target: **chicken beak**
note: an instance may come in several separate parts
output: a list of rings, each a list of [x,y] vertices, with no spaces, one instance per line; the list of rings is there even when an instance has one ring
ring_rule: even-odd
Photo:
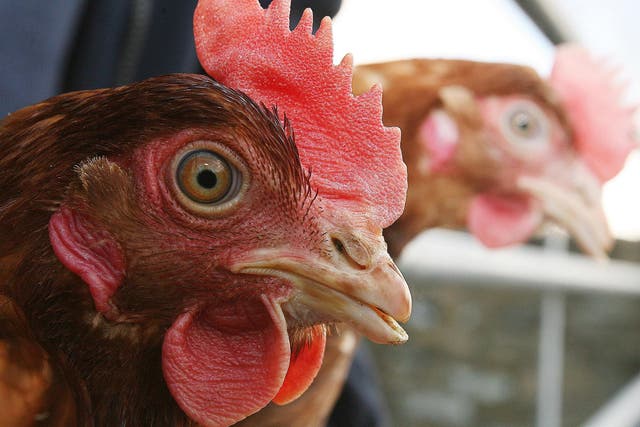
[[[322,256],[317,254],[305,254],[283,248],[259,249],[252,252],[244,260],[233,267],[233,271],[240,273],[281,277],[292,284],[295,290],[287,300],[282,302],[282,308],[288,320],[302,324],[341,322],[348,324],[374,342],[384,344],[398,344],[406,341],[409,337],[396,320],[403,322],[409,319],[411,308],[411,298],[406,282],[386,251],[386,246],[380,235],[376,245],[367,245],[350,235],[347,239],[334,240],[332,250]]]
[[[571,170],[571,181],[568,186],[558,184],[556,179],[523,176],[517,179],[517,187],[522,191],[532,196],[541,203],[544,214],[552,221],[565,228],[574,238],[583,251],[597,259],[602,260],[607,259],[607,252],[612,248],[613,238],[609,229],[601,202],[601,188],[597,179],[581,163],[577,163]]]

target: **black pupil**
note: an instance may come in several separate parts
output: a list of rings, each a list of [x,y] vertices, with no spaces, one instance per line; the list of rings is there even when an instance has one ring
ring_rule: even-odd
[[[518,119],[517,124],[520,129],[526,131],[529,127],[529,121],[527,117],[522,115],[518,117]]]
[[[197,181],[200,186],[206,189],[211,189],[215,187],[217,183],[217,178],[216,174],[212,171],[207,169],[208,170],[203,170],[198,173],[197,177]]]

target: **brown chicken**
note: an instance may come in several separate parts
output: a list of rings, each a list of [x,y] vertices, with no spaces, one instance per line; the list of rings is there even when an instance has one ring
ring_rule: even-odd
[[[352,97],[350,62],[334,67],[331,60],[331,32],[327,23],[312,37],[308,14],[294,32],[288,31],[288,3],[276,2],[265,12],[255,0],[234,1],[201,1],[194,19],[197,48],[206,70],[219,81],[193,75],[169,75],[118,88],[65,94],[11,114],[0,123],[0,398],[0,425],[187,425],[226,426],[242,419],[273,401],[282,404],[297,398],[311,383],[322,363],[328,325],[343,321],[378,343],[400,343],[408,337],[394,319],[405,321],[411,311],[407,285],[387,253],[381,230],[398,218],[404,203],[407,172],[401,160],[398,130],[382,127],[380,90]]]
[[[601,204],[601,186],[621,169],[628,154],[637,145],[633,138],[632,109],[619,105],[624,87],[615,82],[615,72],[576,46],[562,46],[557,51],[554,69],[546,81],[529,67],[510,64],[485,63],[469,61],[417,59],[359,66],[354,73],[353,89],[357,94],[377,83],[383,86],[384,123],[402,128],[403,155],[408,168],[409,187],[405,212],[399,220],[384,232],[392,254],[396,256],[419,231],[436,226],[466,228],[488,247],[498,247],[525,242],[548,220],[568,230],[586,252],[602,259],[612,242]]]

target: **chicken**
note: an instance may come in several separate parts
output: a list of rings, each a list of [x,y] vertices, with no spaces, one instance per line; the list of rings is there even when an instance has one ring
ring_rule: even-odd
[[[378,83],[384,87],[384,124],[402,128],[402,150],[408,169],[409,187],[405,212],[399,220],[385,231],[391,253],[396,256],[419,231],[433,227],[465,227],[488,247],[499,247],[527,241],[545,221],[549,220],[568,230],[586,252],[602,259],[612,242],[601,204],[601,186],[621,169],[628,154],[636,145],[632,137],[632,108],[622,107],[620,101],[624,87],[615,83],[615,73],[604,64],[593,60],[582,48],[566,44],[558,49],[553,70],[547,81],[526,66],[454,60],[417,59],[359,66],[354,73],[354,91],[358,93]]]
[[[178,74],[153,78],[127,86],[61,95],[11,114],[0,123],[0,299],[0,394],[21,403],[20,407],[0,402],[0,421],[6,425],[184,425],[225,426],[241,420],[273,401],[282,404],[297,398],[310,384],[321,365],[328,327],[342,321],[377,343],[401,343],[408,338],[396,320],[406,321],[412,308],[408,287],[387,253],[381,230],[401,215],[406,191],[406,170],[401,158],[398,129],[383,127],[379,88],[355,98],[351,92],[351,64],[332,65],[330,21],[325,21],[315,37],[310,34],[310,17],[307,13],[295,31],[288,31],[288,2],[278,0],[265,12],[255,0],[203,0],[194,15],[195,40],[203,66],[212,77]]]

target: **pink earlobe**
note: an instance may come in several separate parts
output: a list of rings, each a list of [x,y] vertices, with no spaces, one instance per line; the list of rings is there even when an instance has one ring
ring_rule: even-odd
[[[459,133],[458,128],[454,120],[444,111],[438,109],[429,114],[419,127],[419,132],[418,137],[421,145],[425,151],[428,161],[425,167],[425,172],[442,171],[447,169],[455,155],[456,148],[459,141]]]
[[[84,216],[78,214],[64,205],[52,216],[49,222],[49,236],[52,247],[57,257],[65,267],[80,277],[88,286],[97,310],[103,313],[107,313],[112,309],[109,300],[123,281],[125,268],[123,254],[118,244],[110,233],[95,226]]]

